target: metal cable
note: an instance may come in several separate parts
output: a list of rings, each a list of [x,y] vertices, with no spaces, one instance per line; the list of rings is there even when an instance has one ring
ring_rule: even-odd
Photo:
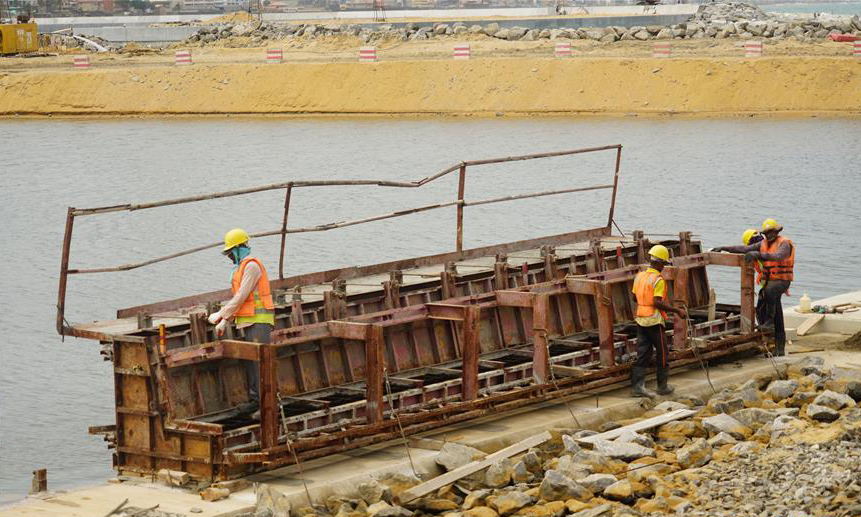
[[[718,394],[711,380],[708,368],[700,356],[696,345],[694,342],[693,329],[693,325],[690,318],[690,312],[686,303],[682,301],[681,304],[685,310],[686,328],[686,340],[689,350],[691,350],[698,361],[705,374],[708,383],[714,394]]]
[[[290,433],[285,414],[280,393],[276,393],[279,406],[279,410],[283,429],[285,436],[288,449],[292,455],[296,464],[299,476],[305,491],[309,504],[309,506],[314,507],[313,501],[305,479],[301,463],[293,447],[290,437]]]
[[[620,234],[623,238],[627,239],[627,238],[625,234],[616,222],[615,219],[613,219],[611,220],[613,224],[620,233]]]
[[[555,375],[553,371],[552,363],[550,363],[550,357],[549,344],[546,339],[544,345],[546,352],[548,360],[548,367],[550,375],[550,379],[556,390],[560,392],[560,388],[556,380]],[[569,412],[578,428],[582,428],[576,416],[569,403],[570,401],[563,398],[563,403]]]
[[[394,407],[391,387],[387,370],[387,368],[383,368],[385,383],[389,397],[391,412],[396,421],[405,447],[413,474],[418,478],[419,476],[412,459],[410,448],[397,412]]]

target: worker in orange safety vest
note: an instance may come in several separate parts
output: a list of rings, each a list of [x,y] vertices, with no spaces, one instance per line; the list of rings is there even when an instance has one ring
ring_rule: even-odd
[[[218,311],[211,314],[208,319],[210,323],[216,324],[216,331],[219,336],[224,334],[228,321],[232,319],[237,329],[244,334],[244,341],[271,344],[271,333],[274,329],[274,304],[270,285],[266,271],[260,260],[250,256],[249,237],[244,230],[237,228],[227,232],[224,238],[225,243],[223,252],[235,266],[231,275],[231,286],[232,298]],[[249,387],[249,403],[243,408],[248,411],[255,411],[251,418],[259,419],[259,376],[258,363],[246,360],[247,376]]]
[[[669,261],[669,252],[664,245],[655,245],[649,249],[650,267],[636,275],[633,287],[633,292],[636,298],[637,308],[635,316],[637,327],[637,357],[631,369],[632,396],[654,398],[656,394],[645,387],[645,379],[653,348],[656,353],[657,395],[667,395],[673,393],[674,388],[668,384],[669,368],[669,346],[666,334],[666,324],[667,312],[672,312],[681,317],[687,317],[686,311],[665,301],[667,293],[666,283],[660,272]]]
[[[745,246],[718,247],[713,250],[745,254],[745,259],[760,264],[761,273],[757,278],[757,282],[760,286],[759,297],[757,305],[757,318],[762,329],[768,331],[773,330],[775,337],[775,355],[784,357],[786,337],[781,299],[783,295],[788,293],[790,285],[794,278],[795,245],[791,240],[779,235],[783,228],[775,219],[770,218],[763,221],[761,234],[764,238],[756,242],[752,240]]]

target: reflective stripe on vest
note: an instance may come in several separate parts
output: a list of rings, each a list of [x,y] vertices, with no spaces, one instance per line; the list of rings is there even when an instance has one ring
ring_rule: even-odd
[[[244,272],[246,267],[251,261],[255,262],[260,269],[261,275],[256,287],[249,296],[242,304],[235,314],[235,320],[236,324],[249,323],[265,323],[274,325],[274,305],[267,273],[261,262],[257,258],[249,257],[242,261],[233,276],[231,288],[234,294],[239,290]]]
[[[637,305],[636,317],[642,318],[655,317],[659,311],[654,305],[654,289],[662,276],[653,272],[644,271],[637,274],[634,281],[634,293],[636,297]],[[662,311],[660,311],[661,316],[666,320],[666,314]]]
[[[760,248],[760,253],[777,253],[783,242],[787,242],[790,247],[790,253],[788,257],[782,260],[762,260],[764,276],[769,279],[792,281],[794,278],[793,274],[795,249],[793,243],[788,239],[779,236],[770,244],[765,240],[761,241]]]

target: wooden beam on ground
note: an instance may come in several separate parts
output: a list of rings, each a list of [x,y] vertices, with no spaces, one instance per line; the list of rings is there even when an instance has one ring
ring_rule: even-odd
[[[551,438],[550,432],[545,431],[539,434],[532,436],[494,453],[489,455],[483,459],[469,463],[404,491],[399,497],[401,503],[403,504],[423,496],[444,486],[455,482],[462,478],[492,465],[498,461],[515,455],[543,443]]]
[[[609,431],[586,437],[577,439],[577,441],[582,443],[593,444],[597,441],[604,440],[612,440],[618,437],[623,433],[627,431],[633,431],[635,432],[653,428],[667,423],[694,415],[696,411],[689,409],[678,409],[664,414],[653,417]]]
[[[825,318],[825,314],[813,314],[807,318],[797,327],[796,332],[798,336],[803,336],[807,334],[812,328]]]

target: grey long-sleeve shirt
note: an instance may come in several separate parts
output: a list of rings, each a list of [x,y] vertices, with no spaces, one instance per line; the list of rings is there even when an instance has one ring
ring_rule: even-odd
[[[791,244],[787,241],[783,241],[776,252],[772,253],[762,253],[759,260],[768,261],[777,261],[785,259],[789,257],[791,253]],[[720,248],[724,251],[735,253],[745,253],[755,251],[759,251],[761,243],[759,242],[745,246],[744,245],[736,246],[725,246]]]

